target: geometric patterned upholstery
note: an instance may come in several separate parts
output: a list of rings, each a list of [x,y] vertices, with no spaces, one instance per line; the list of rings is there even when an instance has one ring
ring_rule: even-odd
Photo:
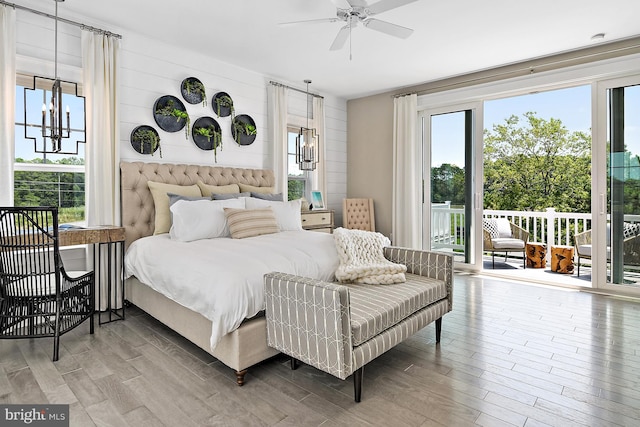
[[[419,310],[435,302],[446,298],[446,284],[442,281],[417,275],[406,274],[406,282],[381,286],[374,286],[363,284],[347,284],[349,291],[351,315],[351,327],[353,338],[353,346],[357,346],[379,334],[415,313]]]
[[[374,212],[373,199],[367,198],[350,198],[348,199],[343,199],[343,228],[350,229],[355,229],[369,231],[375,231],[375,217]]]
[[[268,345],[294,358],[340,378],[344,379],[369,362],[433,321],[440,319],[452,308],[452,281],[453,257],[447,254],[392,247],[387,247],[384,254],[390,261],[398,263],[407,262],[407,282],[395,285],[374,286],[370,285],[343,285],[282,273],[269,273],[264,275]],[[395,303],[386,301],[386,307],[373,307],[381,300],[385,289],[390,295],[394,294]]]

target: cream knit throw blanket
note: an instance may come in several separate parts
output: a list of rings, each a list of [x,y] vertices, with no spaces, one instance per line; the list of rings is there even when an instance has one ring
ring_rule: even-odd
[[[340,262],[339,266],[335,274],[338,281],[342,283],[388,284],[405,282],[406,265],[392,263],[384,257],[383,248],[390,245],[390,240],[382,234],[375,232],[337,228],[333,234]]]

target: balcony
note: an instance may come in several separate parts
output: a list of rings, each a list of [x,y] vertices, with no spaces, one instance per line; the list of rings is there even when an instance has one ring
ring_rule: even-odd
[[[483,218],[504,218],[530,232],[529,242],[541,243],[547,246],[556,245],[574,246],[574,235],[592,228],[590,213],[557,212],[555,208],[551,207],[543,211],[525,211],[483,210]],[[507,258],[497,253],[495,259],[495,269],[493,269],[490,255],[483,255],[483,270],[496,273],[509,278],[547,283],[553,282],[569,286],[584,287],[591,287],[591,260],[581,259],[580,277],[577,276],[577,269],[570,275],[551,273],[549,259],[550,255],[548,250],[547,257],[547,269],[523,269],[523,253],[509,253]],[[464,233],[465,215],[464,208],[454,208],[447,202],[432,205],[431,241],[433,249],[453,253],[455,261],[464,262],[465,237]],[[624,265],[624,284],[640,284],[640,271],[637,266]],[[624,215],[624,223],[640,223],[640,215]],[[577,254],[574,258],[577,266]]]

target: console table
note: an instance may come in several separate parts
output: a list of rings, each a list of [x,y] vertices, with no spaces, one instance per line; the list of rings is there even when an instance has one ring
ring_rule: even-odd
[[[125,275],[124,260],[125,231],[124,227],[114,226],[91,226],[93,227],[63,229],[59,227],[59,246],[83,245],[90,244],[94,246],[93,254],[94,264],[94,269],[98,291],[98,325],[125,319],[124,292]],[[107,288],[107,309],[101,312],[102,290],[101,280],[106,280]],[[102,250],[104,246],[107,252],[106,260],[102,260]],[[103,278],[102,265],[105,264],[106,271]],[[116,301],[120,303],[121,307],[117,308]]]

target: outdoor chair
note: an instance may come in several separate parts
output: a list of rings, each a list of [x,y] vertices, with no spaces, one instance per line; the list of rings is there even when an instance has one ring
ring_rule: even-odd
[[[30,207],[0,207],[0,339],[54,337],[53,362],[59,359],[59,340],[61,335],[90,319],[90,334],[94,333],[94,272],[66,272],[60,257],[58,237],[58,208]]]
[[[510,222],[505,218],[492,218],[488,219],[483,219],[483,251],[492,253],[492,268],[495,268],[495,252],[505,253],[505,263],[509,252],[521,252],[523,255],[523,268],[526,268],[526,246],[529,236],[529,232],[518,226]]]
[[[640,266],[640,224],[634,224],[625,222],[623,226],[623,261],[624,265],[636,266]],[[591,260],[592,254],[592,234],[590,229],[585,231],[574,236],[575,242],[575,247],[578,261],[577,276],[581,275],[580,274],[581,258]],[[607,247],[607,260],[610,260],[610,255],[611,251],[610,244],[610,227],[607,223],[606,241]]]

